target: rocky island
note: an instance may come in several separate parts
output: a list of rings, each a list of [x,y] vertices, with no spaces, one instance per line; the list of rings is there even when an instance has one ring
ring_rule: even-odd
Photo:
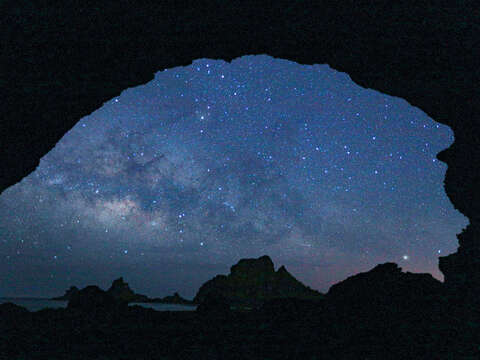
[[[168,296],[161,298],[150,298],[145,295],[135,293],[123,279],[123,276],[111,282],[113,283],[105,293],[112,297],[115,300],[128,303],[158,303],[171,304],[192,305],[196,304],[193,301],[182,298],[176,291],[173,296]],[[65,293],[63,296],[55,297],[50,300],[66,300],[70,301],[80,290],[75,286],[71,286]],[[95,286],[95,287],[103,292],[101,289]]]
[[[193,300],[194,303],[201,304],[208,300],[209,302],[215,297],[221,297],[227,301],[233,308],[257,308],[267,301],[280,298],[290,298],[316,300],[322,299],[324,295],[317,291],[303,284],[292,276],[283,265],[275,272],[274,265],[269,256],[265,255],[256,259],[252,258],[242,259],[236,264],[232,266],[229,275],[218,275],[201,286]]]

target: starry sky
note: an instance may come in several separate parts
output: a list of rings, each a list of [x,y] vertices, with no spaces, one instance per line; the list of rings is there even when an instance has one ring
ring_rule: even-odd
[[[404,100],[358,86],[345,74],[324,65],[307,66],[265,55],[240,57],[229,63],[222,60],[198,59],[189,66],[160,70],[149,84],[127,89],[75,125],[40,162],[36,171],[0,195],[0,274],[0,296],[58,296],[71,285],[82,287],[93,284],[108,288],[113,279],[123,276],[134,291],[151,296],[167,296],[175,291],[191,299],[203,282],[218,274],[228,274],[230,266],[242,259],[269,255],[277,268],[283,264],[301,282],[324,293],[332,284],[384,262],[396,262],[405,271],[430,273],[441,281],[437,257],[456,251],[457,236],[468,220],[453,208],[442,187],[446,166],[434,156],[453,142],[453,132]]]

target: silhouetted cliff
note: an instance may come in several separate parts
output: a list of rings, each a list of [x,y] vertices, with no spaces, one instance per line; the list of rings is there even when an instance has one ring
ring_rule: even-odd
[[[418,273],[404,272],[394,263],[389,262],[375,266],[372,270],[351,276],[344,280],[331,286],[326,296],[327,302],[346,317],[353,316],[370,316],[372,321],[380,314],[378,321],[386,321],[387,317],[401,318],[419,309],[442,305],[442,301],[446,300],[446,293],[442,283],[427,273]]]
[[[272,260],[266,255],[256,259],[242,259],[236,264],[231,267],[231,271],[229,275],[218,275],[213,278],[202,285],[194,298],[194,302],[200,304],[205,301],[209,293],[221,294],[232,306],[249,306],[258,307],[265,301],[276,298],[285,298],[290,297],[308,299],[319,299],[324,295],[304,285],[296,279],[282,266],[275,272]]]
[[[130,302],[145,302],[150,299],[146,296],[141,294],[137,294],[133,291],[132,291],[127,283],[123,281],[123,277],[121,277],[115,280],[114,280],[111,287],[106,291],[115,298],[123,301]]]

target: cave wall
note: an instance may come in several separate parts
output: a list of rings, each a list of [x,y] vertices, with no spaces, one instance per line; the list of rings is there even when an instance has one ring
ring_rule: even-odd
[[[278,1],[267,8],[259,7],[255,1],[208,1],[202,2],[165,0],[147,5],[123,0],[98,2],[94,6],[79,0],[56,2],[16,0],[3,2],[0,6],[0,75],[0,192],[16,183],[36,169],[39,161],[76,122],[128,88],[149,82],[157,71],[173,67],[190,65],[194,59],[205,58],[230,60],[243,55],[266,54],[304,64],[327,64],[336,70],[348,73],[356,84],[405,99],[412,105],[418,107],[435,120],[452,127],[456,142],[436,156],[448,165],[445,181],[445,191],[455,207],[470,219],[470,225],[458,236],[460,245],[457,252],[439,259],[440,270],[445,274],[445,284],[452,288],[478,289],[480,285],[480,186],[480,133],[477,120],[480,108],[480,98],[475,86],[479,83],[480,12],[474,1],[423,1],[407,2],[346,0],[338,2],[318,1],[314,4]]]

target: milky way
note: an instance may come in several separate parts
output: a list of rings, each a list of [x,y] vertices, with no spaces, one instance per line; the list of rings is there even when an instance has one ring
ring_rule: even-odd
[[[436,160],[435,154],[452,143],[453,135],[449,128],[435,122],[419,109],[411,106],[404,100],[359,87],[348,76],[325,65],[305,66],[263,55],[238,58],[229,63],[222,60],[203,59],[194,61],[191,66],[160,71],[149,84],[126,90],[90,115],[80,120],[42,160],[36,171],[0,196],[0,272],[9,275],[0,280],[0,293],[4,296],[50,296],[60,294],[70,285],[97,284],[106,288],[115,277],[123,276],[134,290],[152,296],[163,296],[176,291],[191,298],[203,282],[217,274],[224,273],[241,258],[269,255],[277,267],[284,264],[291,273],[309,286],[324,292],[334,283],[386,261],[397,262],[405,271],[428,272],[443,280],[438,268],[438,256],[454,252],[458,243],[455,236],[467,223],[466,218],[454,210],[442,187],[446,165]]]

